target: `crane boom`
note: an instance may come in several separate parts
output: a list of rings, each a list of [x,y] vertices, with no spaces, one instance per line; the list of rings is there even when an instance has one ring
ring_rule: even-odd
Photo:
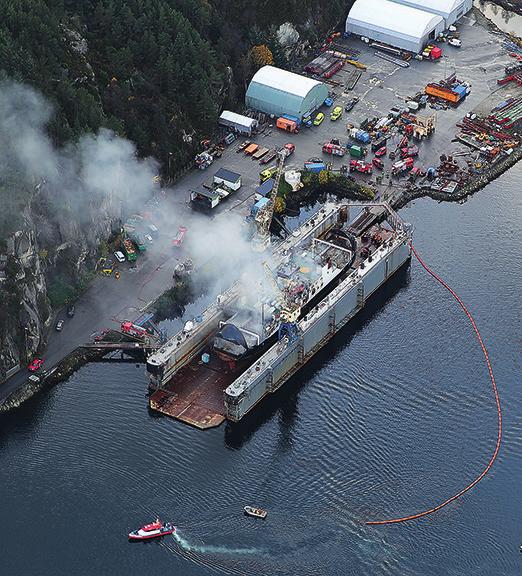
[[[255,220],[257,226],[256,237],[254,241],[254,249],[259,252],[264,251],[270,243],[270,228],[275,208],[275,199],[276,201],[280,181],[283,171],[285,161],[288,154],[284,148],[279,153],[279,159],[273,187],[269,197],[268,201],[264,207],[260,209],[256,215]]]

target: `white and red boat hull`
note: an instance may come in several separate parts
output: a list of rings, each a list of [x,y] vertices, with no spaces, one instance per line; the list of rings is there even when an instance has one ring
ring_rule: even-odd
[[[143,527],[128,534],[128,538],[131,540],[146,540],[160,537],[172,534],[176,532],[176,528],[170,523],[166,523],[161,525],[155,524],[150,524]]]

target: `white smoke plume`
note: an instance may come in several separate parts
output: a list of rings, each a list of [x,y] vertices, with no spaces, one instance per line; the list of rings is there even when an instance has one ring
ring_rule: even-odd
[[[98,221],[124,220],[132,214],[149,208],[148,201],[157,190],[152,178],[159,172],[155,159],[138,159],[134,144],[103,128],[96,134],[88,134],[60,149],[54,146],[46,131],[53,114],[53,108],[46,99],[32,88],[15,82],[2,81],[0,88],[0,182],[15,173],[18,179],[11,192],[16,195],[21,185],[30,190],[39,189],[50,203],[52,209],[47,217],[60,225],[62,238],[74,238],[80,224],[85,236]],[[211,218],[191,211],[178,197],[175,203],[172,191],[166,190],[154,210],[154,219],[163,237],[149,249],[176,254],[171,242],[180,224],[189,228],[180,254],[193,258],[196,268],[208,269],[208,293],[216,294],[230,287],[234,281],[241,277],[246,301],[253,306],[261,292],[269,295],[271,288],[263,268],[263,262],[269,259],[269,254],[256,254],[251,247],[251,229],[241,216],[230,213]],[[8,198],[2,198],[4,205],[9,205]],[[50,237],[50,244],[58,240]],[[93,242],[100,238],[93,235]]]
[[[73,218],[83,225],[93,220],[101,211],[107,217],[121,217],[124,210],[132,211],[150,196],[154,187],[153,178],[158,172],[156,162],[150,158],[142,160],[137,158],[134,144],[107,130],[101,130],[96,134],[84,135],[76,142],[59,149],[54,146],[45,129],[54,114],[50,103],[31,87],[10,81],[1,81],[0,86],[0,181],[12,181],[15,174],[18,190],[13,189],[11,194],[18,194],[20,187],[42,189],[51,203],[53,215],[60,223],[66,224]],[[10,198],[6,197],[5,201],[8,206]],[[3,194],[9,195],[5,188]]]

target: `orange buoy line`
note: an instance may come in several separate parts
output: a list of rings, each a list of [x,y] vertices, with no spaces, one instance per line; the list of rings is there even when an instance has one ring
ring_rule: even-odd
[[[500,448],[502,436],[502,414],[499,395],[494,376],[488,353],[478,328],[471,314],[459,296],[438,276],[426,265],[411,242],[410,243],[413,253],[424,269],[443,286],[448,290],[458,303],[467,316],[474,330],[483,353],[490,377],[495,399],[498,416],[498,425],[496,445],[493,453],[485,469],[473,481],[460,491],[433,508],[414,514],[407,516],[398,518],[375,521],[367,521],[366,525],[381,525],[401,523],[421,518],[433,514],[465,494],[480,482],[490,470],[496,459]]]

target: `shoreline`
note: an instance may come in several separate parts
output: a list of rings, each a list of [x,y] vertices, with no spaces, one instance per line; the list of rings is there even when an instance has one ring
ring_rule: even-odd
[[[47,376],[43,376],[40,382],[34,383],[28,380],[22,383],[0,402],[0,414],[16,409],[28,400],[40,392],[55,385],[68,378],[78,369],[88,363],[97,359],[105,354],[103,351],[83,348],[80,346],[68,354],[57,363]],[[416,187],[408,188],[404,186],[399,196],[391,204],[394,209],[400,210],[416,199],[427,197],[435,201],[452,202],[463,202],[468,197],[474,194],[496,179],[522,159],[522,147],[518,148],[509,156],[504,157],[488,167],[484,172],[472,178],[460,189],[453,193],[423,189]],[[510,36],[501,30],[478,9],[473,8],[480,25],[493,29],[508,40]],[[295,194],[296,198],[295,207],[305,205],[308,200],[316,200],[322,191],[308,191],[303,194],[303,198],[299,198],[299,192]],[[343,193],[343,197],[347,198],[353,196]],[[295,204],[290,200],[289,204]]]
[[[54,386],[70,377],[76,371],[85,365],[102,357],[108,352],[99,350],[94,350],[78,347],[55,366],[50,374],[41,379],[37,384],[28,381],[10,394],[0,405],[0,414],[14,410],[39,393]],[[461,202],[484,188],[522,160],[522,147],[496,163],[486,172],[480,175],[457,192],[449,193],[438,191],[427,191],[419,188],[405,189],[400,198],[391,206],[397,211],[405,207],[412,201],[422,198],[429,198],[436,201],[449,202]]]

